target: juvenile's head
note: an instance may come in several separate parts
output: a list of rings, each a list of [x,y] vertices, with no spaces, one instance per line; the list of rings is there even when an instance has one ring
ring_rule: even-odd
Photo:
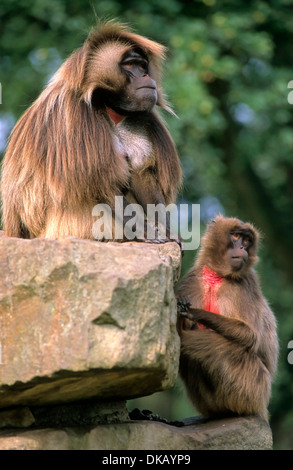
[[[206,265],[215,272],[225,277],[241,277],[249,270],[251,266],[257,262],[257,246],[259,235],[256,229],[249,223],[245,223],[236,218],[228,218],[220,215],[210,222],[202,239],[202,244],[199,258],[199,262]]]

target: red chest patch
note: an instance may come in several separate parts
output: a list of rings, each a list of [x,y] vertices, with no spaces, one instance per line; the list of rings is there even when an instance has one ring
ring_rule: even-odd
[[[111,119],[115,125],[115,126],[125,118],[125,116],[121,115],[120,115],[116,112],[110,108],[108,107],[106,107],[108,114]]]
[[[206,266],[204,266],[202,273],[202,280],[204,292],[203,305],[203,309],[214,313],[219,314],[217,298],[217,292],[224,280],[224,278],[216,273]],[[201,324],[197,324],[200,329],[205,328],[205,326]]]
[[[211,269],[204,265],[202,275],[202,279],[204,291],[204,304],[203,308],[208,311],[215,313],[219,313],[217,303],[217,292],[224,280],[224,277],[221,276],[212,271]]]

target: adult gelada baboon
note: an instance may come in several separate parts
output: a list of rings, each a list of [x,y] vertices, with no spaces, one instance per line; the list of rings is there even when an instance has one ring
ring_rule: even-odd
[[[129,203],[137,203],[146,211],[147,204],[168,204],[175,201],[181,182],[181,171],[178,156],[173,142],[157,111],[159,107],[172,112],[164,97],[161,85],[161,65],[165,55],[165,47],[153,41],[129,31],[124,25],[110,21],[91,31],[83,46],[71,55],[55,74],[39,97],[20,119],[13,130],[4,160],[1,186],[2,194],[4,231],[7,236],[30,238],[37,237],[57,238],[68,235],[83,238],[93,238],[93,207],[97,204],[105,204],[114,212],[116,195],[122,197],[124,209]],[[103,231],[94,238],[103,239],[107,230],[106,223]]]

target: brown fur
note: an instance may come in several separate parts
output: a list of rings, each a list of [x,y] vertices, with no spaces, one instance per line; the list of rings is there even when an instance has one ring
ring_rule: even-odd
[[[276,371],[278,348],[275,319],[273,314],[261,292],[257,278],[252,266],[257,260],[256,255],[258,232],[249,224],[245,224],[237,219],[218,216],[208,227],[202,241],[201,250],[194,266],[183,279],[177,294],[179,298],[187,297],[191,304],[188,314],[188,319],[179,315],[178,328],[181,339],[180,373],[194,406],[206,417],[214,417],[231,414],[242,415],[258,414],[267,420],[268,416],[267,409],[270,397],[272,379]],[[254,233],[255,242],[249,249],[249,259],[245,267],[237,273],[232,273],[226,256],[229,231],[236,228],[249,229]],[[204,265],[225,277],[217,293],[217,301],[220,315],[203,310],[203,296],[202,269]],[[206,328],[197,328],[198,323],[203,324]]]
[[[138,177],[137,187],[144,186],[143,202],[148,202],[149,187],[148,176],[153,175],[150,184],[158,194],[157,198],[166,204],[174,201],[181,182],[181,170],[174,144],[164,124],[155,110],[145,115],[138,127],[136,120],[127,117],[121,127],[126,126],[130,134],[134,128],[132,148],[135,149],[135,136],[142,133],[149,142],[150,153],[139,168],[132,169],[124,156],[128,151],[128,144],[120,153],[117,145],[118,133],[110,120],[103,103],[103,90],[119,92],[125,85],[126,78],[119,67],[122,55],[132,47],[141,46],[149,60],[149,75],[156,80],[158,88],[158,106],[170,111],[161,89],[161,63],[164,58],[165,48],[161,45],[128,31],[125,26],[110,21],[91,32],[82,47],[71,55],[55,74],[44,91],[17,123],[10,137],[8,148],[3,163],[2,184],[3,221],[5,234],[9,236],[30,238],[43,236],[53,238],[68,235],[84,238],[93,238],[92,231],[93,222],[92,209],[97,203],[106,203],[113,207],[115,197],[127,189],[132,190],[131,183]],[[141,178],[145,172],[146,179]]]

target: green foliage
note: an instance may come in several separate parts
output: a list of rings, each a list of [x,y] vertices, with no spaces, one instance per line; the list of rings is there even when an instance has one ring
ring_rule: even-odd
[[[0,6],[1,27],[0,44],[0,80],[2,84],[2,103],[0,107],[0,146],[16,120],[37,96],[52,74],[72,51],[81,45],[89,30],[95,24],[96,18],[116,18],[131,25],[136,31],[168,46],[169,52],[165,74],[165,88],[179,119],[163,114],[175,140],[181,159],[185,178],[182,198],[190,203],[201,203],[203,226],[208,216],[220,208],[228,215],[233,215],[254,222],[264,234],[259,270],[264,290],[278,319],[281,350],[278,375],[271,404],[272,422],[277,448],[293,448],[292,434],[293,422],[292,396],[293,366],[287,363],[288,343],[293,337],[292,307],[293,303],[292,283],[293,277],[292,249],[293,219],[292,215],[293,177],[293,159],[292,106],[288,102],[288,82],[293,79],[292,60],[293,9],[291,1],[232,0],[143,0],[139,1],[84,0],[2,0]],[[184,258],[183,273],[189,268],[195,254],[188,252]],[[183,409],[178,390],[173,395],[174,408]]]

